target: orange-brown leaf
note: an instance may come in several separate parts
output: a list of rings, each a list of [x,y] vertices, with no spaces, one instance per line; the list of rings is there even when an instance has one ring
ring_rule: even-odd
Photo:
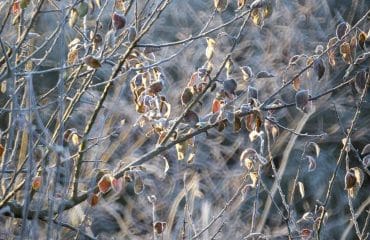
[[[88,199],[89,203],[92,207],[98,204],[99,200],[99,196],[96,194],[92,194],[89,199],[89,201]]]
[[[215,99],[213,100],[212,109],[212,113],[215,113],[220,111],[221,109],[221,104],[219,100]]]
[[[0,159],[2,157],[4,150],[4,148],[2,144],[0,144]]]
[[[100,180],[98,184],[99,190],[100,192],[104,193],[108,192],[112,184],[111,177],[111,176],[107,174],[103,176]]]
[[[40,176],[36,176],[32,182],[32,189],[36,191],[38,191],[42,185],[42,177]]]

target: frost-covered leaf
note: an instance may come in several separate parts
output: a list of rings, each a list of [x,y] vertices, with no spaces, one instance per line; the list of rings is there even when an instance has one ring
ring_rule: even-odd
[[[99,180],[98,185],[99,191],[103,193],[107,193],[109,191],[112,184],[112,176],[108,174],[106,174]]]
[[[304,185],[303,183],[299,181],[298,184],[298,186],[301,198],[304,198],[305,194],[305,190]]]
[[[336,35],[339,40],[341,40],[344,36],[349,30],[349,24],[345,22],[343,22],[339,24],[336,29]]]
[[[313,157],[309,155],[306,156],[306,157],[308,161],[308,172],[311,172],[315,170],[317,166],[316,159]]]
[[[294,79],[292,83],[293,88],[295,91],[299,91],[300,90],[301,82],[300,78],[298,77],[294,78]]]
[[[186,141],[182,141],[184,142],[177,143],[176,146],[177,156],[178,160],[184,160],[185,158],[186,153],[188,148],[188,142]]]
[[[307,112],[307,106],[309,99],[309,94],[308,90],[301,90],[297,92],[295,96],[296,104],[296,108],[300,110],[305,113]]]
[[[313,63],[313,67],[314,71],[318,78],[319,81],[323,76],[325,72],[325,67],[322,59],[320,58],[316,58],[318,59],[315,59]]]
[[[42,184],[42,178],[41,176],[37,176],[33,179],[32,184],[32,189],[36,191],[37,191],[41,188]]]
[[[360,46],[364,51],[365,48],[365,41],[366,41],[368,37],[366,32],[360,31],[360,33],[358,35],[358,42]]]
[[[144,184],[142,178],[140,174],[134,174],[134,190],[135,194],[141,194],[143,192],[144,188]]]
[[[88,200],[89,203],[92,207],[97,205],[99,201],[99,196],[96,194],[91,194],[91,195]]]
[[[236,83],[235,79],[227,79],[229,80],[224,80],[223,85],[225,91],[230,94],[235,94],[235,91],[237,87],[237,81]]]
[[[153,226],[156,234],[162,234],[164,231],[167,225],[167,223],[165,222],[158,222],[158,221],[154,223]]]
[[[90,55],[89,55],[85,57],[84,60],[86,64],[87,65],[92,68],[96,69],[101,67],[100,61],[92,56]]]
[[[119,193],[121,192],[123,187],[122,178],[112,178],[111,182],[111,186],[114,192]]]
[[[270,78],[274,77],[274,75],[266,71],[261,71],[256,74],[256,78]]]
[[[68,23],[71,28],[74,27],[74,26],[76,23],[78,19],[79,14],[78,13],[77,9],[73,8],[72,7]]]
[[[251,16],[250,14],[253,23],[257,26],[261,28],[263,27],[264,23],[262,15],[259,10],[258,8],[254,8],[251,12]]]
[[[319,145],[315,142],[309,142],[307,146],[308,147],[308,151],[311,151],[310,147],[311,148],[313,148],[311,149],[315,152],[316,158],[318,158],[320,153],[320,149]]]
[[[119,30],[125,27],[126,23],[126,18],[122,15],[116,12],[115,11],[112,15],[112,22],[114,29]]]
[[[370,144],[369,144],[365,145],[365,146],[362,150],[361,155],[366,155],[370,153]]]
[[[247,98],[250,99],[258,99],[258,92],[257,88],[250,86],[248,86],[247,94]]]
[[[220,12],[224,11],[227,7],[228,4],[228,0],[214,0],[214,6],[217,11]]]
[[[240,67],[242,74],[244,82],[245,81],[247,81],[254,76],[252,70],[250,66],[243,66],[241,67]]]
[[[206,39],[207,45],[206,50],[206,54],[207,60],[211,60],[211,58],[212,58],[214,54],[214,50],[216,42],[214,39],[207,37]]]

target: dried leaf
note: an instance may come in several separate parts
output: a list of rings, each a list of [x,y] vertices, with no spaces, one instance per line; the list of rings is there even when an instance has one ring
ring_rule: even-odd
[[[355,173],[351,169],[347,171],[345,177],[345,190],[348,190],[352,188],[356,185],[356,180]]]
[[[116,12],[115,11],[112,15],[112,22],[114,29],[119,30],[125,27],[126,21],[125,17],[123,15],[119,14]]]
[[[297,77],[293,80],[292,84],[293,88],[295,91],[299,91],[300,89],[301,81],[299,77]]]
[[[235,94],[235,91],[237,87],[237,82],[233,79],[227,79],[229,80],[224,80],[223,82],[223,86],[225,91],[230,94]]]
[[[359,189],[362,185],[364,180],[364,174],[362,170],[358,167],[354,167],[354,168],[349,169],[353,171],[356,179],[356,184]]]
[[[369,144],[365,145],[365,146],[362,150],[361,155],[366,155],[370,153],[370,144]]]
[[[315,54],[321,55],[323,53],[324,49],[325,48],[321,45],[317,45],[315,49]]]
[[[295,56],[291,57],[289,61],[289,65],[293,65],[297,64],[298,61],[301,55],[293,55]]]
[[[37,176],[33,179],[32,184],[32,189],[36,191],[37,191],[41,188],[42,184],[42,178],[41,176]]]
[[[362,161],[363,165],[365,168],[369,168],[370,166],[370,154],[366,155],[365,157],[363,157]]]
[[[159,80],[157,81],[156,81],[150,84],[149,88],[149,92],[152,94],[157,94],[163,90],[163,81]]]
[[[273,7],[271,3],[272,2],[267,1],[269,2],[266,2],[266,3],[262,10],[263,12],[264,19],[266,19],[270,17],[272,15],[273,11]]]
[[[134,182],[134,190],[135,194],[141,194],[143,192],[144,188],[144,184],[142,179],[140,175],[141,174],[135,174],[134,177],[135,175]]]
[[[298,184],[298,186],[301,198],[304,198],[305,194],[305,190],[304,185],[303,183],[299,181]]]
[[[103,193],[107,193],[109,191],[112,184],[112,176],[108,174],[106,174],[99,180],[98,185],[99,191]]]
[[[255,188],[257,187],[258,177],[258,173],[254,171],[252,172],[249,173],[249,174],[251,181],[252,179],[252,183],[251,187]]]
[[[234,116],[233,124],[233,128],[234,132],[239,132],[242,126],[241,119],[237,114],[233,114]]]
[[[343,138],[342,141],[343,146],[345,146],[345,150],[346,152],[350,152],[350,150],[351,142],[349,138],[347,142],[347,144],[346,142],[347,138]],[[346,146],[344,145],[346,144]]]
[[[241,9],[245,6],[246,2],[246,0],[238,0],[237,3],[238,8],[236,9]]]
[[[124,174],[123,179],[127,182],[132,182],[134,179],[134,175],[132,171],[125,171]]]
[[[279,129],[276,125],[272,125],[271,129],[271,133],[273,138],[274,143],[276,141],[279,135]]]
[[[336,31],[336,35],[339,40],[341,40],[344,36],[349,30],[349,24],[345,22],[340,23],[337,27]]]
[[[307,106],[309,99],[309,94],[308,90],[301,90],[297,92],[295,96],[296,104],[296,108],[305,113],[307,112]]]
[[[314,152],[315,152],[316,158],[318,158],[320,153],[320,148],[318,144],[314,142],[309,142],[307,148],[308,146],[308,151],[311,152],[313,151],[309,149],[312,148],[313,148]]]
[[[256,78],[270,78],[274,77],[274,75],[266,71],[261,71],[256,74]]]
[[[0,92],[4,94],[6,93],[7,89],[7,81],[2,81],[0,85]]]
[[[208,62],[213,57],[214,53],[214,49],[216,42],[214,39],[207,37],[206,38],[207,44],[206,51],[206,55]]]
[[[75,46],[74,48],[70,48],[67,58],[67,63],[70,65],[75,64],[77,62],[78,56],[78,50]]]
[[[335,66],[336,65],[335,56],[335,49],[333,48],[332,47],[336,44],[337,40],[334,36],[333,38],[332,38],[328,41],[327,48],[329,49],[327,53],[328,55],[329,63],[331,66]]]
[[[255,130],[251,131],[249,134],[249,138],[251,142],[253,142],[260,136],[259,132],[258,132]]]
[[[188,141],[184,141],[180,143],[177,143],[176,146],[177,156],[178,160],[184,160],[185,158],[186,153],[188,148]]]
[[[80,136],[76,133],[72,133],[70,136],[70,140],[69,138],[70,143],[72,143],[72,145],[77,146],[80,144]]]
[[[114,192],[119,193],[122,191],[123,187],[122,178],[117,178],[119,179],[113,178],[112,178],[111,182],[111,186]]]
[[[185,122],[190,125],[193,126],[195,126],[199,121],[199,117],[194,111],[190,110],[188,111],[187,112],[184,117],[184,122]]]
[[[313,232],[311,229],[305,228],[300,231],[300,235],[302,240],[307,240],[311,239]]]
[[[163,159],[165,163],[164,174],[168,174],[167,173],[170,168],[170,166],[166,157],[163,157]]]
[[[70,17],[68,23],[71,28],[74,27],[74,26],[76,23],[78,19],[79,13],[78,15],[78,11],[74,8],[71,9]]]
[[[340,52],[342,56],[342,59],[348,64],[350,64],[352,61],[351,52],[351,48],[349,43],[347,42],[343,42],[340,46]]]
[[[362,93],[366,85],[367,78],[366,74],[367,75],[365,71],[363,70],[361,71],[356,74],[355,81],[355,87],[358,93]]]
[[[220,12],[224,11],[227,7],[228,3],[228,0],[214,0],[214,6],[218,12]]]
[[[183,91],[181,97],[182,106],[183,105],[185,106],[190,103],[193,97],[193,93],[191,88],[190,87],[186,87]]]
[[[165,229],[167,224],[165,223],[167,222],[155,222],[153,225],[154,229],[156,234],[161,234],[163,233]]]
[[[253,73],[251,67],[249,66],[243,66],[241,67],[240,68],[243,76],[243,80],[246,81],[250,80],[249,79],[253,77]]]
[[[315,59],[313,63],[313,67],[314,71],[318,77],[318,80],[320,80],[324,74],[325,72],[325,67],[322,59],[320,58],[316,58],[318,59]]]
[[[133,42],[135,39],[137,34],[136,29],[135,27],[131,26],[128,31],[128,40],[129,42]]]
[[[93,207],[97,205],[99,201],[99,196],[96,194],[91,194],[91,195],[88,200],[89,204]]]
[[[81,41],[79,38],[75,38],[68,44],[68,48],[72,48],[77,47],[78,43],[79,45]]]
[[[254,165],[255,164],[260,164],[264,165],[267,164],[267,160],[256,152],[255,150],[251,148],[246,148],[242,153],[240,158],[241,166],[243,166],[247,168],[249,171]]]
[[[2,144],[0,144],[0,158],[1,158],[4,152],[4,148]]]
[[[21,9],[20,6],[20,2],[18,1],[14,1],[13,5],[12,6],[12,12],[14,15],[18,15],[19,14]]]
[[[360,33],[358,35],[358,42],[360,46],[364,51],[365,48],[365,42],[368,37],[366,32],[360,31]]]
[[[262,28],[264,23],[263,20],[262,16],[258,8],[251,8],[254,10],[252,10],[250,15],[253,23],[257,26],[261,28]]]
[[[214,99],[212,105],[212,113],[215,113],[220,111],[221,109],[221,103],[218,99]]]
[[[258,92],[257,88],[250,86],[248,86],[247,94],[247,98],[250,99],[258,99]]]
[[[97,59],[90,55],[89,55],[87,56],[86,56],[84,60],[87,65],[92,68],[96,69],[101,67],[101,65],[98,59]]]
[[[234,64],[231,58],[229,58],[226,62],[225,66],[226,70],[226,72],[227,76],[228,76],[233,73],[234,69]]]
[[[316,161],[317,160],[313,157],[309,155],[306,156],[306,157],[308,161],[308,172],[311,172],[315,170],[317,166]]]

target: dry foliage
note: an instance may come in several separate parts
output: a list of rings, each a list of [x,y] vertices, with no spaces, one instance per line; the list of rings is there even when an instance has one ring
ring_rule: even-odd
[[[7,0],[0,3],[0,239],[369,239],[370,223],[370,134],[369,130],[370,42],[370,6],[367,0],[315,0],[311,1],[243,0],[186,1],[166,0]]]

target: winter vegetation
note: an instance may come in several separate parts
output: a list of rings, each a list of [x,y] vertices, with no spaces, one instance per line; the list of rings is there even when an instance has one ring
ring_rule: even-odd
[[[370,239],[370,234],[370,59],[370,2],[365,0],[81,0],[0,0],[0,239],[250,239]]]

